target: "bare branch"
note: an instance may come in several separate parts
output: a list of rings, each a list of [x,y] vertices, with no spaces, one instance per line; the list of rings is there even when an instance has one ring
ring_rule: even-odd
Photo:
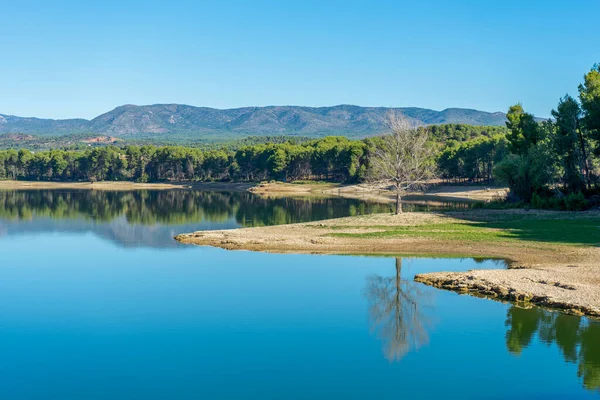
[[[429,132],[427,128],[419,129],[411,124],[402,114],[392,111],[388,114],[386,122],[390,133],[376,139],[376,147],[370,158],[370,167],[369,176],[371,181],[375,183],[393,185],[397,193],[396,209],[397,213],[401,212],[401,198],[408,190],[417,190],[425,186],[427,181],[435,177],[435,165],[433,161],[433,148],[428,144]]]

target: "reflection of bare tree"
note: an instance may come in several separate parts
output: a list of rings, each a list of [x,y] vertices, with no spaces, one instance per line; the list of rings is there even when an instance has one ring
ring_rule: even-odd
[[[528,347],[537,332],[539,340],[549,345],[555,343],[564,357],[565,361],[578,364],[578,376],[582,379],[584,387],[590,390],[600,391],[600,323],[576,316],[547,311],[536,307],[528,309],[512,306],[508,311],[506,325],[508,329],[506,334],[508,350],[514,354],[521,354],[524,348]]]
[[[386,358],[391,362],[400,360],[403,356],[411,350],[416,350],[428,342],[429,338],[427,330],[430,324],[430,319],[424,310],[427,305],[423,303],[426,299],[418,284],[401,278],[402,258],[396,258],[396,275],[391,277],[385,277],[374,275],[367,278],[365,293],[371,306],[369,310],[372,329],[384,343],[384,350]]]

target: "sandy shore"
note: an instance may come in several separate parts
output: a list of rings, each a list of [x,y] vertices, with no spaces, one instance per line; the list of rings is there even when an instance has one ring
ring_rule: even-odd
[[[430,213],[408,213],[397,216],[382,214],[353,217],[299,224],[217,231],[204,231],[181,235],[175,238],[183,243],[214,246],[232,250],[246,250],[287,253],[344,254],[384,254],[432,256],[454,256],[507,259],[511,268],[506,270],[479,270],[460,273],[437,273],[418,275],[415,280],[437,287],[510,300],[518,300],[562,309],[568,312],[600,317],[600,248],[523,240],[510,240],[489,242],[474,240],[458,240],[407,236],[366,238],[352,237],[339,237],[340,234],[361,234],[376,233],[390,227],[411,227],[440,224],[440,230],[447,223],[466,223],[459,213],[436,214]],[[470,211],[469,220],[490,218],[490,212]],[[511,210],[492,213],[518,214],[524,211]],[[595,217],[600,216],[597,212],[584,215]]]
[[[273,183],[264,183],[258,184],[250,189],[254,193],[266,195],[325,195],[346,196],[355,198],[376,199],[382,201],[395,201],[395,192],[369,184],[360,184],[350,185],[327,183],[312,183],[300,184],[275,182]],[[424,192],[415,192],[406,194],[406,197],[424,196],[466,200],[482,201],[505,197],[507,193],[507,189],[503,187],[484,187],[477,185],[456,186],[450,185],[436,185]]]
[[[311,182],[300,184],[276,182],[269,183],[201,182],[173,182],[157,183],[113,182],[108,181],[96,182],[55,182],[33,181],[7,181],[0,181],[0,190],[42,190],[67,189],[124,191],[137,190],[209,190],[248,191],[264,197],[307,197],[344,197],[379,202],[395,202],[395,194],[391,191],[378,188],[368,184],[349,185],[330,183]],[[505,196],[506,190],[502,188],[484,188],[480,186],[434,186],[430,191],[410,193],[405,196],[406,201],[414,202],[451,201],[484,201]]]
[[[91,182],[60,182],[26,181],[0,181],[0,190],[42,190],[46,189],[51,190],[55,189],[108,190],[112,191],[149,190],[225,190],[246,191],[255,185],[251,183],[223,183],[219,182],[199,183],[182,182],[164,183],[154,183],[118,182],[110,182],[106,181],[90,183]]]
[[[478,201],[486,201],[505,198],[509,189],[502,187],[485,187],[474,185],[458,186],[438,184],[423,192],[418,192],[408,193],[405,197],[408,199],[420,196],[444,198],[450,200],[454,199]],[[395,192],[381,189],[368,184],[359,184],[330,189],[326,191],[340,195],[348,194],[352,194],[356,197],[362,195],[369,197],[375,197],[389,201],[395,201]]]

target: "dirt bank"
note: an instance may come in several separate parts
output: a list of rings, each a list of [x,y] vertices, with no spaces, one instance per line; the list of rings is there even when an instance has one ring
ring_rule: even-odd
[[[438,273],[418,275],[418,281],[446,289],[482,294],[512,300],[521,300],[594,316],[600,315],[600,247],[586,243],[558,243],[546,232],[541,232],[539,237],[522,235],[518,228],[514,233],[510,224],[527,226],[533,223],[575,224],[575,229],[580,219],[593,229],[600,217],[598,212],[565,215],[560,213],[509,210],[505,211],[476,211],[440,214],[413,213],[396,216],[385,214],[352,217],[308,223],[218,231],[204,231],[180,235],[176,239],[183,243],[214,246],[234,250],[247,250],[286,253],[349,254],[393,254],[435,256],[457,256],[508,259],[511,270],[481,270],[462,273]],[[497,221],[508,224],[508,228],[498,228]]]

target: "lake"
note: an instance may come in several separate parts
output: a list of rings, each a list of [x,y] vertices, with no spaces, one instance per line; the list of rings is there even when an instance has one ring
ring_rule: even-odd
[[[269,254],[180,245],[171,238],[176,234],[201,229],[220,229],[294,222],[386,211],[390,206],[342,198],[266,199],[247,193],[166,191],[109,192],[88,191],[0,191],[0,398],[5,399],[365,399],[420,398],[477,399],[579,399],[600,397],[600,324],[589,319],[442,291],[411,281],[415,273],[505,267],[499,260],[445,259]]]

